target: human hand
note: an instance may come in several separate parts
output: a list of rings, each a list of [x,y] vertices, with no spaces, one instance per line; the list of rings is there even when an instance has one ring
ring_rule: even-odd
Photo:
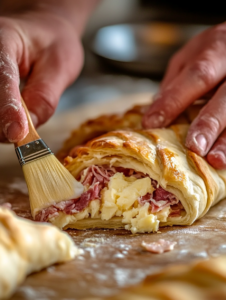
[[[0,18],[0,133],[0,142],[7,141],[12,142],[16,142],[24,138],[28,132],[28,126],[26,116],[20,100],[20,92],[19,88],[20,78],[26,78],[25,86],[22,91],[22,96],[32,117],[33,122],[36,127],[42,124],[48,120],[55,110],[61,94],[68,85],[73,82],[80,72],[83,62],[83,51],[80,40],[83,25],[89,13],[97,0],[89,0],[85,2],[83,0],[63,1],[59,0],[33,1],[21,0],[19,4],[16,0],[5,0],[6,12]],[[14,8],[13,12],[7,9],[7,5]],[[9,5],[10,1],[15,5]]]
[[[159,94],[155,96],[155,100],[143,118],[143,126],[146,128],[154,128],[167,126],[194,101],[201,98],[212,89],[216,89],[216,91],[192,123],[189,129],[186,140],[186,146],[191,150],[201,156],[206,156],[207,160],[214,168],[221,169],[226,169],[226,72],[226,23],[222,23],[205,31],[192,39],[178,52],[174,55],[170,62],[165,76],[162,82]]]

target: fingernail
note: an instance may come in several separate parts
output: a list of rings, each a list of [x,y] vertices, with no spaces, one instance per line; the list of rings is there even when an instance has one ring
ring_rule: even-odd
[[[207,145],[207,141],[204,135],[203,134],[199,134],[195,137],[196,143],[197,145],[202,152],[205,152],[206,150]]]
[[[32,112],[29,111],[31,119],[32,119],[32,122],[35,127],[38,125],[38,119],[37,115]]]
[[[18,122],[14,122],[7,125],[6,126],[5,130],[5,134],[7,138],[10,142],[15,142],[21,139],[22,139],[24,134],[23,129],[20,123]]]
[[[156,112],[157,113],[154,113],[149,116],[147,114],[146,119],[146,126],[149,128],[155,128],[162,127],[164,123],[165,120],[164,115]]]

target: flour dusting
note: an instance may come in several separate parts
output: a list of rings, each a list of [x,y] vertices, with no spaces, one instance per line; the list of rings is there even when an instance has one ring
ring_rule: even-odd
[[[10,108],[12,108],[16,111],[20,111],[19,110],[21,106],[21,103],[17,101],[18,103],[13,104],[15,103],[9,103],[15,101],[11,99],[8,104],[2,107],[3,111],[5,108],[6,110]]]
[[[105,239],[103,238],[98,238],[92,237],[94,238],[88,238],[84,239],[84,241],[82,242],[80,246],[83,247],[93,247],[93,248],[97,247],[101,244],[105,242]]]
[[[53,290],[48,288],[42,287],[38,287],[34,288],[30,286],[22,286],[18,288],[18,294],[19,294],[23,296],[23,299],[31,299],[48,300],[50,296],[51,299],[56,296],[56,292]]]
[[[19,191],[23,194],[28,195],[28,191],[26,183],[23,179],[15,177],[13,182],[8,184],[8,186],[9,190],[13,192],[15,191]]]

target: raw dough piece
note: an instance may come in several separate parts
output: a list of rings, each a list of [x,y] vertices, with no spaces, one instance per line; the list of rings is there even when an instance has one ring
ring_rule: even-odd
[[[80,251],[74,244],[71,238],[67,234],[62,232],[50,224],[42,224],[17,217],[14,213],[7,208],[0,207],[0,288],[0,299],[5,299],[11,296],[19,284],[21,284],[28,274],[38,271],[57,262],[65,262],[74,258]]]

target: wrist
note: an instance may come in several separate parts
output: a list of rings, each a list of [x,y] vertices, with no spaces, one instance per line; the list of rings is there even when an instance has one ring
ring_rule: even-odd
[[[14,0],[3,0],[0,4],[0,15],[5,16],[10,16],[27,15],[25,16],[33,15],[46,14],[58,18],[60,18],[70,24],[75,30],[80,37],[84,30],[88,18],[100,0],[66,0],[62,1],[60,0],[33,0],[32,2],[29,0],[20,0],[22,1]]]

